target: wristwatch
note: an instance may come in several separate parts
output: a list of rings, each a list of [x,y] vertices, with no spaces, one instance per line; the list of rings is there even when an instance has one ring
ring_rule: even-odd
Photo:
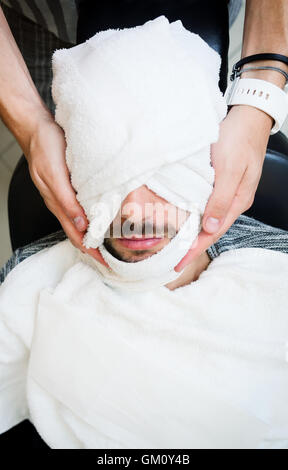
[[[231,105],[243,104],[253,106],[267,113],[273,118],[275,122],[271,130],[270,135],[277,133],[281,128],[288,114],[288,85],[285,86],[284,90],[272,83],[262,79],[248,78],[241,78],[238,76],[229,84],[225,92],[224,97],[228,106]]]

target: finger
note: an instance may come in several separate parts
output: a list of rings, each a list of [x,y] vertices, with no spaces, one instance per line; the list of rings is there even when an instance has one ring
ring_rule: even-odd
[[[240,170],[244,172],[234,171],[228,172],[223,170],[218,170],[218,176],[215,176],[215,182],[213,191],[207,203],[204,214],[203,213],[202,226],[203,230],[210,234],[217,233],[220,229],[228,212],[242,177],[246,170]]]
[[[71,221],[68,216],[67,216],[62,212],[60,206],[56,211],[56,216],[60,222],[67,236],[73,245],[84,253],[88,253],[90,255],[102,264],[107,267],[109,266],[104,259],[101,254],[98,248],[97,249],[91,248],[87,249],[83,244],[84,235],[79,232]]]
[[[84,235],[78,231],[73,223],[70,219],[63,211],[61,207],[60,206],[56,208],[55,214],[59,221],[64,231],[71,242],[75,247],[76,248],[82,251],[83,253],[87,251],[83,244],[83,237]]]
[[[179,272],[181,271],[196,258],[201,255],[201,253],[205,251],[213,242],[214,236],[216,235],[207,234],[203,229],[198,235],[191,246],[186,254],[174,268],[175,272]]]
[[[106,261],[105,261],[98,248],[87,248],[83,245],[83,241],[84,235],[81,235],[74,226],[72,222],[68,219],[67,220],[67,226],[65,223],[65,231],[68,237],[72,242],[76,248],[79,248],[83,253],[87,253],[103,265],[109,268],[109,266]],[[68,235],[70,232],[70,236]]]
[[[238,217],[252,205],[257,188],[259,175],[255,178],[255,171],[247,169],[244,174],[240,183],[237,189],[237,192],[234,198],[226,216],[218,232],[212,234],[208,234],[203,230],[201,231],[186,254],[174,268],[176,272],[182,271],[186,265],[190,263],[199,256],[220,238],[225,234]]]
[[[83,244],[83,240],[84,236],[80,234],[68,217],[67,220],[64,224],[64,230],[70,240],[75,247],[80,249],[83,253],[87,253],[102,264],[103,265],[107,267],[109,267],[109,266],[102,256],[98,248],[97,249],[91,248],[87,249]]]
[[[86,252],[89,254],[102,264],[107,267],[109,266],[104,259],[98,249],[92,249],[94,248],[87,249],[83,244],[84,234],[79,232],[74,225],[71,220],[65,213],[63,209],[55,199],[50,199],[51,191],[48,196],[47,193],[44,198],[44,195],[40,192],[48,209],[56,216],[60,223],[64,231],[71,242],[76,248],[80,250],[84,253]]]
[[[223,231],[221,226],[220,232],[223,232],[222,235],[225,233],[240,215],[251,207],[254,201],[254,199],[261,173],[260,172],[260,176],[255,178],[255,173],[250,171],[247,169],[243,177],[236,194],[233,200],[223,224]],[[219,239],[217,238],[213,243]]]
[[[62,178],[58,178],[53,181],[50,186],[48,181],[49,188],[56,200],[58,204],[61,208],[67,217],[72,220],[75,226],[78,231],[83,232],[87,229],[88,225],[88,220],[84,210],[76,198],[76,194],[68,177],[66,172],[64,179],[62,174],[59,176]]]
[[[91,248],[87,249],[86,249],[88,254],[90,255],[98,261],[103,265],[107,267],[107,268],[111,268],[110,267],[106,261],[105,261],[98,248],[97,249]]]

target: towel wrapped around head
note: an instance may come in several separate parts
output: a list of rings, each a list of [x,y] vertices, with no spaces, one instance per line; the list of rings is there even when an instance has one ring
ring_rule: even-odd
[[[198,35],[185,29],[180,20],[170,23],[164,15],[137,27],[102,31],[97,33],[87,41],[72,48],[55,50],[52,60],[53,71],[52,94],[56,105],[55,120],[64,130],[67,144],[66,159],[78,200],[84,209],[89,221],[89,226],[83,242],[86,247],[98,247],[111,268],[105,267],[86,254],[82,258],[93,263],[105,277],[115,284],[135,285],[146,280],[149,286],[165,284],[179,276],[173,268],[183,257],[201,229],[201,217],[213,188],[214,172],[210,159],[210,145],[219,139],[219,124],[227,112],[226,102],[218,86],[221,56]],[[115,258],[106,249],[103,244],[105,234],[120,208],[121,203],[129,193],[143,184],[170,203],[191,213],[177,234],[162,250],[146,259],[135,263],[126,263]]]

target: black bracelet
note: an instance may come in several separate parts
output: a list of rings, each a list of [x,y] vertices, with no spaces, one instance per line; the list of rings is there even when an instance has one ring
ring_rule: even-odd
[[[249,56],[243,58],[234,64],[232,69],[232,73],[229,80],[233,81],[240,70],[241,66],[247,63],[249,63],[253,61],[262,60],[273,60],[280,61],[288,65],[288,57],[280,54],[272,53],[259,53],[261,54],[256,54]]]

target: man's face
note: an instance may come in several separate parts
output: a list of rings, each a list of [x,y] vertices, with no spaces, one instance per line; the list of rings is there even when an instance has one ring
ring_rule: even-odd
[[[189,215],[188,211],[179,208],[169,203],[149,189],[146,185],[143,185],[130,193],[123,201],[117,214],[110,226],[108,235],[104,238],[104,245],[111,254],[118,259],[127,262],[136,262],[147,258],[156,253],[169,243],[176,234]]]

